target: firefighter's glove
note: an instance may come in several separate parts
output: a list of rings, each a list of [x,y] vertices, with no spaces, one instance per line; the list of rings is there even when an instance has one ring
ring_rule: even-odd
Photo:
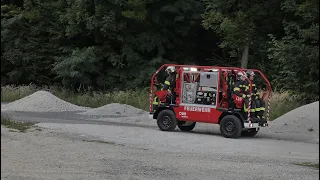
[[[250,95],[246,95],[246,98],[250,98],[252,96]]]

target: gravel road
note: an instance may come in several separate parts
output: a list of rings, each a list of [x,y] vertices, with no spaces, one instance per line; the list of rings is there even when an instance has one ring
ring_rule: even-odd
[[[89,115],[84,115],[78,114],[80,111],[57,112],[23,112],[15,111],[17,112],[9,111],[1,111],[2,115],[7,116],[13,117],[18,120],[38,122],[41,123],[49,123],[72,124],[87,124],[110,125],[115,125],[129,127],[142,127],[147,128],[158,129],[155,120],[150,119],[144,115],[132,117],[125,117],[110,115],[99,115],[95,116]],[[270,128],[262,128],[256,137],[257,138],[268,139],[272,139],[279,140],[277,139],[292,141],[297,142],[301,142],[314,143],[319,144],[319,140],[310,139],[310,132],[300,133],[296,134],[292,133],[288,133],[274,132],[273,128],[280,128],[276,125],[270,124]],[[195,130],[197,131],[199,130],[207,133],[211,133],[216,134],[220,136],[219,126],[215,125],[201,123],[196,125]],[[311,132],[315,135],[319,136],[317,132]]]
[[[272,180],[276,179],[287,180],[309,180],[319,179],[319,169],[297,165],[304,162],[319,163],[319,142],[308,139],[312,136],[285,136],[278,133],[271,133],[266,129],[262,129],[255,138],[228,139],[221,136],[218,125],[206,124],[197,124],[193,132],[185,133],[178,130],[174,132],[163,132],[158,129],[155,120],[148,119],[147,115],[138,113],[137,116],[123,117],[123,112],[105,115],[105,107],[89,110],[82,114],[81,107],[76,107],[66,103],[46,93],[40,92],[47,101],[42,109],[32,112],[31,104],[26,110],[30,112],[20,112],[15,110],[25,110],[26,106],[21,106],[27,103],[27,99],[23,99],[13,104],[2,107],[1,115],[10,116],[14,119],[18,120],[38,122],[33,128],[26,133],[13,132],[1,125],[1,179],[18,180],[63,180],[76,179],[93,180],[97,179],[118,180],[176,180],[180,179],[193,180],[201,179],[206,180],[229,180],[233,179],[250,180]],[[69,110],[54,108],[55,112],[49,108],[51,104],[63,105]],[[43,100],[35,98],[31,103]],[[16,111],[2,111],[8,108]],[[139,111],[125,111],[134,113]]]
[[[202,179],[206,180],[225,179],[250,179],[254,180],[265,179],[297,180],[303,179],[307,180],[319,179],[319,171],[310,167],[299,166],[294,163],[311,162],[319,162],[319,144],[301,143],[257,138],[229,139],[223,138],[216,132],[210,132],[200,127],[194,133],[172,132],[161,132],[157,128],[133,127],[114,125],[62,124],[58,123],[39,123],[40,131],[34,128],[26,133],[11,132],[5,128],[1,127],[1,179],[49,180],[54,179],[111,179],[132,179],[136,180],[185,179],[189,180]]]

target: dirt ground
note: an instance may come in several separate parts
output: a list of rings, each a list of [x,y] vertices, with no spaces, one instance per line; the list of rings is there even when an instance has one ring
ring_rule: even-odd
[[[39,123],[38,127],[30,129],[27,133],[14,132],[1,126],[1,179],[19,180],[88,179],[97,180],[106,179],[110,180],[117,179],[139,180],[182,179],[192,180],[197,179],[211,180],[216,179],[241,179],[247,180],[272,179],[291,180],[300,179],[309,180],[319,179],[319,170],[309,167],[295,165],[300,162],[319,162],[319,148],[318,144],[282,141],[269,139],[227,139],[220,136],[218,132],[208,133],[206,129],[198,128],[195,133],[169,132],[161,132],[155,128],[127,127],[111,125],[68,124],[48,123]]]

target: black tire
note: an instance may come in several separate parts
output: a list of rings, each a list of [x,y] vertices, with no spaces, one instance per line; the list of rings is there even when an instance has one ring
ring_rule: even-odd
[[[227,138],[235,138],[239,137],[242,131],[242,123],[240,119],[233,115],[227,115],[221,120],[220,125],[220,131],[223,136]]]
[[[196,124],[196,122],[192,123],[192,124],[187,126],[185,125],[178,125],[178,126],[181,131],[188,132],[193,130]]]
[[[160,130],[165,131],[172,131],[176,128],[177,124],[177,120],[176,119],[175,114],[172,110],[166,109],[164,109],[158,114],[157,119],[157,124]]]
[[[247,129],[249,130],[245,130],[241,132],[241,136],[248,137],[253,137],[259,132],[255,129]]]

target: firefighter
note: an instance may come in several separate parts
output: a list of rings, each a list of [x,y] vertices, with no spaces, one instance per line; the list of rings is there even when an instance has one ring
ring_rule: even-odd
[[[165,71],[168,75],[168,76],[165,81],[163,86],[163,90],[167,90],[168,92],[166,96],[166,102],[168,102],[172,103],[174,101],[173,92],[173,91],[175,87],[176,75],[177,75],[176,70],[174,66],[168,66]]]
[[[249,112],[248,111],[249,101],[250,96],[248,87],[246,79],[246,74],[242,73],[243,72],[238,72],[238,78],[234,84],[234,88],[233,90],[235,95],[239,97],[244,99],[243,102],[244,102],[243,107],[245,113]],[[251,101],[251,106],[250,115],[253,120],[256,120],[255,113],[255,101]]]
[[[166,95],[166,102],[171,103],[169,104],[173,103],[170,101],[175,100],[172,97],[172,93],[170,92],[174,89],[175,81],[176,71],[174,66],[168,66],[165,71],[168,75],[168,76],[163,84],[158,83],[157,79],[155,79],[155,84],[158,84],[157,89],[158,90],[166,90],[168,91]],[[157,109],[160,103],[160,101],[159,97],[155,96],[154,95],[153,102],[153,111],[155,112]]]
[[[168,66],[165,71],[169,76],[166,79],[164,83],[163,90],[166,90],[171,91],[172,88],[175,83],[175,81],[176,71],[174,66]]]
[[[255,109],[257,117],[260,119],[264,119],[263,114],[264,116],[265,108],[265,104],[264,100],[260,98],[260,95],[257,88],[255,83],[254,80],[255,73],[251,70],[247,70],[247,72],[246,73],[252,83],[252,100],[254,100],[256,104],[256,109]]]
[[[160,103],[160,101],[159,97],[158,97],[155,95],[153,95],[153,104],[152,102],[153,106],[153,111],[154,113],[157,109]],[[155,90],[157,91],[161,89],[162,84],[159,83],[157,77],[155,77],[154,82],[155,87],[156,85]]]

